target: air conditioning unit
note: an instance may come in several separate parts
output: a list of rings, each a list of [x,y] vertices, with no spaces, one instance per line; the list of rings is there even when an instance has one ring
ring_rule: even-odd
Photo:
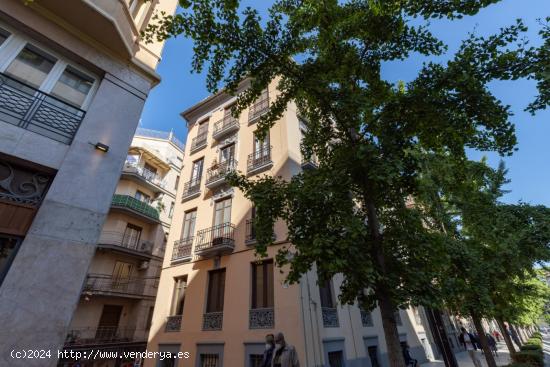
[[[139,266],[140,271],[141,270],[145,270],[148,269],[149,265],[149,261],[142,261]]]

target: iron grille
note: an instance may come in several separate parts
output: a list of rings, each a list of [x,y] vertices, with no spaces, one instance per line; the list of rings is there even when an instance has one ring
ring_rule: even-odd
[[[215,226],[198,231],[196,236],[197,238],[196,251],[199,251],[218,246],[227,246],[234,247],[234,235],[235,227],[231,222],[227,222]]]
[[[237,165],[237,161],[233,159],[215,164],[207,170],[207,175],[206,184],[210,184],[217,181],[224,179],[226,175],[234,171],[235,171]]]
[[[268,146],[266,147],[262,147],[261,149],[257,150],[248,156],[247,165],[247,170],[250,174],[250,172],[259,170],[259,169],[267,166],[272,163],[271,158],[271,152],[272,146]]]
[[[0,120],[37,133],[57,141],[67,144],[71,143],[85,115],[85,111],[75,107],[57,98],[42,92],[22,82],[4,74],[0,73]]]
[[[207,143],[207,139],[208,131],[204,131],[199,134],[194,138],[192,140],[191,146],[191,150],[192,152],[202,148],[205,147]]]
[[[192,257],[191,256],[193,240],[194,237],[188,237],[190,238],[181,239],[174,242],[174,244],[172,256],[172,261],[182,260],[183,259]]]

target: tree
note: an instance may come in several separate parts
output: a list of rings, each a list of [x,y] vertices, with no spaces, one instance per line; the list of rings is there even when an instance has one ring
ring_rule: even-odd
[[[454,19],[473,14],[498,0],[449,1],[445,0],[275,0],[264,22],[256,10],[248,8],[240,13],[238,0],[180,0],[183,11],[173,16],[160,15],[144,34],[145,40],[164,39],[182,34],[195,40],[192,68],[199,73],[208,64],[207,86],[213,93],[222,85],[227,93],[234,93],[243,80],[250,79],[250,88],[238,96],[235,114],[239,114],[256,99],[271,81],[276,80],[280,94],[257,124],[264,135],[284,112],[289,103],[294,103],[309,126],[302,144],[303,156],[317,155],[320,163],[318,170],[301,173],[288,182],[271,177],[251,182],[242,176],[231,179],[256,205],[257,251],[262,255],[272,240],[272,223],[280,217],[288,223],[290,244],[277,257],[278,265],[290,264],[289,281],[294,282],[316,262],[321,278],[328,278],[337,273],[345,274],[340,298],[342,302],[353,302],[358,298],[367,308],[380,307],[391,367],[404,366],[394,314],[395,309],[412,304],[433,304],[441,298],[436,285],[448,259],[445,234],[425,228],[425,211],[409,203],[418,193],[422,163],[428,153],[446,154],[458,160],[465,159],[465,147],[495,151],[505,155],[513,153],[516,140],[508,106],[503,105],[488,89],[488,82],[529,77],[543,80],[547,66],[542,50],[530,46],[520,38],[526,27],[519,21],[487,39],[471,35],[446,63],[426,63],[412,82],[395,84],[381,78],[382,63],[407,59],[414,53],[426,56],[444,55],[446,46],[432,34],[427,23],[430,18]],[[530,106],[533,112],[547,106],[547,84],[541,81],[539,99]]]

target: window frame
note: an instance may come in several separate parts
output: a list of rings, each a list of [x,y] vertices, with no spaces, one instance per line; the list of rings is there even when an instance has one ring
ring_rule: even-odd
[[[273,259],[266,259],[260,261],[251,263],[251,301],[250,308],[255,309],[274,308],[274,287],[274,264]],[[258,305],[258,285],[257,281],[258,277],[258,272],[261,267],[263,281],[262,288],[262,296],[261,305]]]

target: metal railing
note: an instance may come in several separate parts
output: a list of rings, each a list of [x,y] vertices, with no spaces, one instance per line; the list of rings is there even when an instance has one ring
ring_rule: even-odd
[[[171,261],[176,261],[189,258],[191,257],[193,241],[194,237],[188,237],[188,238],[177,240],[174,243]]]
[[[87,327],[71,329],[68,333],[65,342],[65,347],[71,346],[103,344],[125,343],[146,341],[149,331],[144,329],[138,329],[134,326],[119,327],[117,326],[103,326],[99,327]]]
[[[159,220],[159,213],[157,209],[148,204],[128,195],[124,195],[114,194],[112,201],[112,206],[117,207],[125,208],[133,210],[153,219]]]
[[[234,237],[235,227],[231,222],[227,222],[209,228],[203,229],[198,231],[196,236],[197,240],[195,247],[195,251],[202,251],[210,248],[214,248],[218,246],[224,246],[232,248],[234,247]]]
[[[274,328],[274,308],[259,308],[257,309],[250,309],[249,314],[249,329],[270,329]]]
[[[151,254],[153,249],[154,243],[151,241],[146,241],[139,238],[134,237],[130,236],[125,236],[123,232],[113,231],[103,231],[100,236],[98,243],[106,245],[113,245],[137,251],[146,253]]]
[[[337,310],[336,308],[322,307],[322,314],[323,326],[328,328],[329,327],[339,327],[339,323]]]
[[[0,73],[0,120],[34,132],[63,143],[67,144],[71,143],[85,115],[84,111],[69,104],[60,99],[45,93],[7,75]]]
[[[152,297],[156,296],[158,285],[158,278],[139,278],[135,279],[129,278],[116,278],[109,275],[92,274],[87,277],[83,292],[91,292],[108,293],[114,295],[142,296],[147,297]]]
[[[269,111],[269,96],[267,90],[263,92],[259,98],[259,100],[254,103],[250,108],[249,113],[249,123],[251,123]]]
[[[252,242],[256,241],[256,233],[254,219],[249,219],[244,223],[246,224],[245,229],[246,230],[245,235],[245,241],[249,243]]]
[[[213,164],[207,171],[207,176],[206,183],[207,185],[217,181],[223,180],[227,174],[232,172],[236,170],[237,165],[237,161],[233,159],[219,163]]]
[[[228,116],[225,116],[214,124],[213,135],[214,137],[219,136],[230,130],[234,128],[238,128],[239,124],[239,123],[238,119],[237,119],[231,115],[226,115]]]
[[[184,143],[177,139],[175,135],[171,132],[160,131],[149,129],[138,127],[136,131],[135,136],[151,137],[151,138],[162,139],[170,141],[182,150],[184,150]]]
[[[182,199],[184,199],[194,195],[201,192],[200,191],[201,177],[197,177],[199,178],[194,178],[184,184],[182,195]]]
[[[203,314],[203,321],[202,330],[222,330],[223,322],[223,312],[209,312],[211,313],[207,313]]]
[[[272,146],[267,146],[260,149],[248,155],[247,166],[247,172],[255,171],[272,163],[271,158],[271,154]]]
[[[206,146],[207,145],[207,141],[208,131],[205,131],[198,134],[197,135],[197,136],[192,139],[191,146],[191,152],[195,151]]]
[[[158,174],[154,173],[135,163],[130,162],[126,162],[123,168],[123,172],[135,174],[141,177],[147,181],[161,188],[166,188],[166,181],[161,178]]]
[[[176,332],[181,330],[182,319],[182,315],[175,315],[171,316],[168,316],[167,319],[165,327],[165,331],[168,332]]]

